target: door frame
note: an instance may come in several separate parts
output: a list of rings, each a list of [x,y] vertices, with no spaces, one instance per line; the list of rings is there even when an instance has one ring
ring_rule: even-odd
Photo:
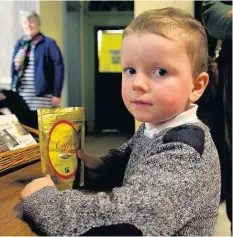
[[[97,34],[98,30],[103,30],[101,31],[108,30],[120,30],[125,28],[127,26],[103,26],[95,25],[93,31],[94,29],[94,44],[95,44],[94,48],[95,52],[94,54],[94,58],[95,64],[94,62],[95,68],[94,72],[95,72],[94,76],[95,94],[95,131],[98,132],[101,130],[100,127],[100,123],[97,118],[98,110],[98,94],[99,86],[97,82],[97,77],[98,79],[97,72],[99,75],[99,68],[98,51],[98,41]],[[113,74],[115,73],[113,72],[112,72]],[[109,73],[111,73],[110,71]],[[133,125],[134,127],[134,124]]]

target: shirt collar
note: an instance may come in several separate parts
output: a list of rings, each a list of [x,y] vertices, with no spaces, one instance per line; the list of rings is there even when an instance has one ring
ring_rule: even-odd
[[[190,106],[188,110],[167,121],[157,126],[154,125],[150,123],[145,123],[145,129],[144,134],[148,137],[152,138],[154,135],[167,128],[174,127],[178,126],[183,124],[196,122],[198,121],[197,114],[198,105],[194,104],[190,104]]]

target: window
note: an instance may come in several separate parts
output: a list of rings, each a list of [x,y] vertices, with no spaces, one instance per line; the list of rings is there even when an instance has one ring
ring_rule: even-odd
[[[120,57],[120,51],[122,38],[123,30],[99,30],[97,33],[98,50],[99,68],[99,72],[121,72]]]
[[[1,32],[0,43],[1,47],[0,52],[0,89],[4,88],[9,89],[11,81],[10,70],[12,57],[14,46],[16,42],[23,34],[20,23],[19,10],[29,9],[34,10],[38,12],[39,2],[37,1],[32,1],[29,0],[25,1],[0,1],[0,12]]]

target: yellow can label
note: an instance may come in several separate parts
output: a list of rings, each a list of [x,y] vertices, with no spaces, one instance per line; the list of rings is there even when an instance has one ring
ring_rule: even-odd
[[[75,127],[69,121],[65,120],[61,120],[56,122],[50,131],[49,135],[47,148],[49,161],[55,173],[60,177],[66,179],[70,178],[74,176],[77,170],[78,166],[78,158],[76,154],[76,149],[79,148],[78,139],[77,133]]]

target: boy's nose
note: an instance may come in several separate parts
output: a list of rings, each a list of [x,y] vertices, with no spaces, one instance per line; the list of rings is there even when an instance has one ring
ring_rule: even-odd
[[[133,90],[146,91],[150,90],[149,89],[148,80],[146,76],[142,75],[137,75],[134,79],[132,85]]]

